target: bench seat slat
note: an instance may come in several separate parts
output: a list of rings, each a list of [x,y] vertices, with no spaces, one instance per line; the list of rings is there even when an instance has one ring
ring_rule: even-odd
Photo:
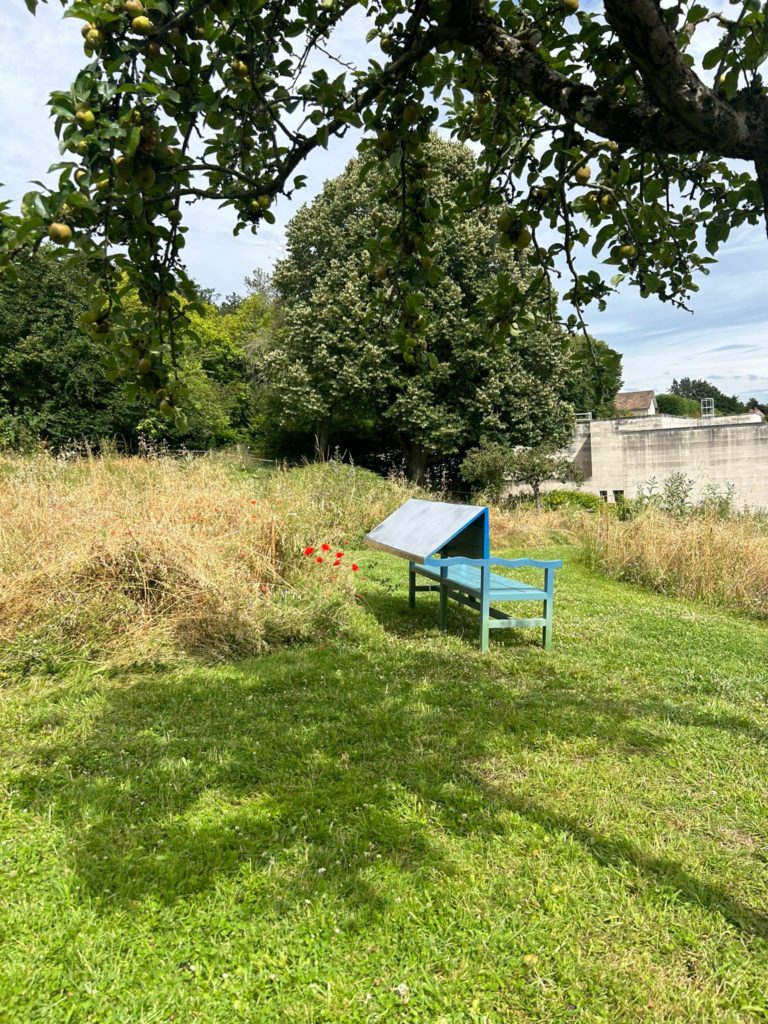
[[[545,590],[491,572],[490,601],[512,601],[546,600],[547,596]],[[480,597],[481,587],[481,571],[479,567],[459,565],[449,566],[445,580],[449,586],[460,587]],[[440,571],[427,566],[414,566],[416,573],[440,581]]]

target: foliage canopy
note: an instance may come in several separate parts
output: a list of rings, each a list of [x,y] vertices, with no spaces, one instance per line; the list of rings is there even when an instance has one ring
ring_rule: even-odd
[[[87,441],[94,445],[108,437],[134,449],[139,435],[201,450],[247,439],[253,418],[253,392],[248,349],[270,316],[269,305],[259,294],[247,297],[232,314],[224,315],[209,303],[190,315],[185,335],[186,347],[175,372],[187,395],[187,415],[181,423],[161,415],[155,403],[135,385],[126,388],[110,379],[104,367],[105,343],[78,330],[78,321],[88,307],[82,296],[82,281],[73,268],[60,265],[43,251],[18,261],[15,280],[0,279],[0,448],[22,449],[43,443],[57,450],[74,442]],[[125,295],[126,308],[138,303],[136,296]]]
[[[513,447],[494,441],[469,451],[461,465],[462,476],[469,482],[479,487],[488,499],[496,502],[501,501],[508,484],[530,486],[537,509],[541,509],[541,485],[548,481],[582,483],[583,472],[570,458],[555,449],[554,445],[545,443],[529,447]]]
[[[565,442],[572,419],[564,398],[576,372],[569,354],[567,333],[553,321],[554,297],[536,287],[536,273],[520,250],[501,250],[495,245],[493,219],[482,209],[469,212],[461,222],[436,226],[430,256],[421,259],[421,278],[427,287],[425,304],[410,311],[410,296],[405,297],[408,330],[415,343],[425,348],[433,365],[413,357],[392,296],[398,287],[397,276],[384,261],[368,274],[371,240],[388,232],[400,214],[399,175],[386,163],[365,174],[365,164],[358,158],[310,204],[298,212],[287,229],[288,256],[277,265],[273,281],[283,315],[264,366],[268,397],[276,421],[286,429],[316,436],[321,452],[344,436],[368,437],[388,449],[400,447],[406,455],[410,477],[420,479],[430,462],[464,451],[489,434],[513,443]],[[431,193],[436,202],[444,202],[460,181],[472,176],[476,165],[469,148],[431,136],[423,146],[433,179]],[[525,296],[526,325],[514,327],[516,301]]]
[[[734,226],[758,223],[768,203],[768,101],[762,71],[768,52],[765,7],[756,0],[731,1],[728,15],[713,3],[606,0],[601,10],[577,10],[579,1],[531,0],[291,0],[61,0],[66,15],[82,20],[87,62],[71,89],[53,94],[51,105],[63,151],[57,188],[25,196],[21,219],[2,214],[5,260],[21,245],[49,233],[96,280],[88,312],[92,337],[112,340],[114,373],[130,376],[151,395],[165,394],[168,366],[179,354],[186,299],[193,298],[182,266],[184,201],[211,199],[235,211],[237,232],[273,219],[272,202],[305,184],[299,169],[309,153],[356,129],[366,134],[360,150],[372,164],[387,160],[402,178],[402,214],[390,233],[377,238],[370,269],[385,260],[396,272],[407,347],[417,348],[406,315],[428,310],[420,267],[431,252],[437,226],[484,204],[497,208],[499,245],[533,243],[541,268],[549,274],[567,271],[577,319],[589,301],[603,302],[618,279],[629,279],[645,294],[682,304]],[[478,169],[442,203],[431,197],[431,170],[424,158],[424,140],[437,124],[479,148]],[[340,29],[361,33],[355,63],[330,56]],[[587,246],[617,273],[614,278],[579,265],[578,250]],[[121,302],[124,278],[141,295],[142,309],[127,316]],[[170,414],[179,407],[177,394],[159,399]],[[714,30],[715,40],[700,58],[699,42]]]
[[[715,409],[717,413],[726,414],[737,414],[746,411],[746,406],[735,395],[729,396],[722,392],[717,386],[706,380],[686,378],[674,379],[670,389],[672,394],[700,403],[702,398],[713,398],[715,402]]]

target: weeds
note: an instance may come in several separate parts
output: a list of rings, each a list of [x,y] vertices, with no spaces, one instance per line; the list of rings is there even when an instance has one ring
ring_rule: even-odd
[[[338,547],[357,539],[403,500],[403,489],[353,467],[336,463],[245,475],[215,457],[183,461],[167,458],[56,459],[42,455],[0,461],[0,637],[15,663],[38,665],[84,655],[118,660],[170,655],[175,651],[194,651],[216,657],[241,655],[342,630],[356,595],[353,573],[341,565],[333,573],[318,573],[300,554],[307,544],[326,542]]]
[[[187,651],[215,658],[242,656],[293,643],[339,635],[347,629],[355,603],[356,583],[349,559],[319,564],[302,551],[326,543],[334,552],[358,545],[364,533],[415,492],[407,486],[337,461],[294,469],[246,470],[242,461],[218,457],[178,460],[155,453],[152,458],[52,458],[47,455],[0,459],[0,639],[5,667],[14,675],[57,671],[65,663],[86,657],[112,663],[173,659]],[[683,485],[675,485],[626,509],[589,512],[569,506],[540,513],[525,505],[512,509],[492,509],[492,546],[522,550],[554,544],[581,545],[589,563],[608,575],[673,595],[706,600],[762,616],[768,615],[768,543],[764,518],[733,514],[726,495],[692,507]]]
[[[682,515],[669,513],[652,506],[634,518],[623,521],[611,515],[586,516],[581,518],[579,531],[583,549],[590,564],[612,577],[640,584],[670,595],[702,600],[761,616],[768,616],[768,539],[759,522],[747,517],[723,519],[717,514]]]

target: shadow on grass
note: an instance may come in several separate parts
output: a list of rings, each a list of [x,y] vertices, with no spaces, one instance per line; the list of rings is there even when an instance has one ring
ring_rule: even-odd
[[[602,865],[628,864],[676,898],[706,906],[746,932],[768,937],[768,916],[735,900],[726,890],[698,880],[678,862],[648,855],[626,838],[601,835],[581,822],[478,779],[476,766],[485,759],[575,737],[592,737],[618,757],[649,755],[667,742],[650,727],[638,728],[637,715],[654,716],[654,706],[574,693],[572,676],[552,659],[545,686],[517,683],[471,652],[460,658],[403,642],[380,652],[330,648],[286,651],[238,666],[215,669],[199,668],[180,674],[117,674],[103,690],[105,704],[87,734],[37,748],[37,769],[15,779],[30,807],[48,810],[67,835],[78,878],[87,891],[114,906],[150,896],[164,904],[213,887],[222,876],[255,875],[263,904],[280,913],[329,891],[344,900],[352,927],[386,912],[393,895],[369,871],[372,861],[384,861],[395,871],[426,879],[462,871],[436,839],[437,834],[477,840],[507,831],[510,811],[548,831],[568,834]],[[378,611],[397,635],[415,637],[434,624],[431,608],[400,616],[398,601],[382,598]],[[693,715],[685,724],[710,726]]]
[[[425,637],[439,637],[442,633],[437,625],[438,607],[437,597],[417,595],[416,607],[412,610],[403,595],[375,593],[366,594],[365,605],[386,632],[394,638]],[[478,613],[449,600],[447,635],[462,638],[468,645],[468,653],[479,649],[480,618]],[[493,647],[541,647],[542,632],[540,628],[491,630],[490,642]],[[508,604],[501,607],[509,614],[524,617],[533,617],[540,614],[540,604],[526,603],[514,605]]]

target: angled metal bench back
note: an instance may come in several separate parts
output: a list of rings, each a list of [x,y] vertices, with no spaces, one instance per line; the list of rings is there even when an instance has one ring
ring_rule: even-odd
[[[488,558],[490,551],[488,507],[457,504],[419,499],[409,499],[364,538],[365,544],[420,564],[434,555]]]

